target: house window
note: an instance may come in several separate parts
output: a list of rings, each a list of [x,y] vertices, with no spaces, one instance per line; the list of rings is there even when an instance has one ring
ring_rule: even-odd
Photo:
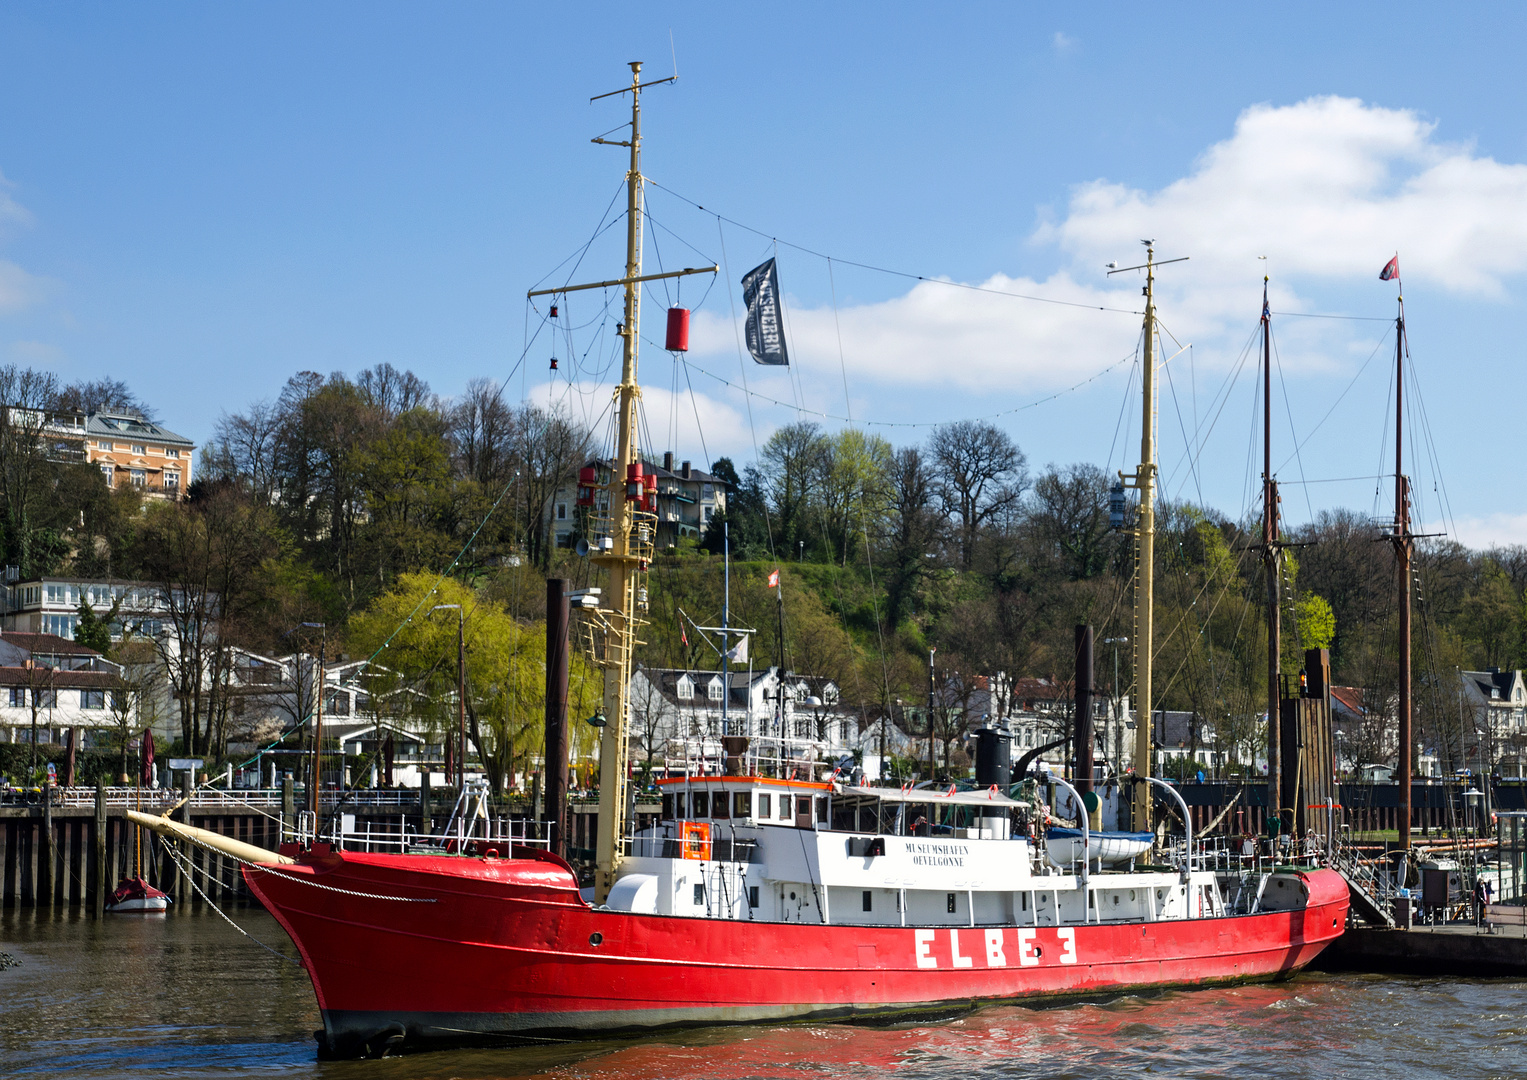
[[[565,503],[558,503],[556,514],[558,520],[565,520],[567,516],[567,507]]]
[[[166,448],[164,451],[164,456],[171,458],[178,458],[182,455],[178,448]]]
[[[105,708],[105,690],[80,690],[80,700],[81,708],[87,710],[99,710]]]
[[[164,475],[164,488],[167,490],[178,490],[180,482],[180,473],[172,471],[167,471]]]
[[[701,500],[704,502],[712,501],[714,497],[714,488],[712,484],[707,483],[702,485],[701,490]]]
[[[133,454],[143,456],[146,452],[146,447],[141,444],[132,444],[131,451]]]
[[[329,711],[331,716],[348,716],[350,712],[350,696],[345,693],[334,693],[329,700]]]
[[[143,487],[146,485],[146,475],[145,470],[139,469],[131,469],[130,474],[131,482],[134,486]]]
[[[692,700],[694,696],[694,684],[686,675],[678,681],[676,688],[676,696],[682,700]]]
[[[114,445],[109,441],[101,440],[97,440],[96,445],[97,449],[107,451],[111,451]]]
[[[9,689],[9,706],[15,708],[21,708],[25,707],[25,689],[20,687],[13,687]]]
[[[33,694],[35,707],[52,709],[57,707],[57,691],[50,688],[45,689],[34,689]]]
[[[721,701],[723,696],[722,685],[719,679],[713,679],[708,686],[708,699],[714,701]]]

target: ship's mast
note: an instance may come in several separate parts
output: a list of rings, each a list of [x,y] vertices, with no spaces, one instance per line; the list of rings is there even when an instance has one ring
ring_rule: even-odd
[[[1138,777],[1151,776],[1153,705],[1152,669],[1155,523],[1154,518],[1154,496],[1156,473],[1155,427],[1156,423],[1154,268],[1154,248],[1147,244],[1142,382],[1143,394],[1142,436],[1140,463],[1134,479],[1139,494],[1137,529],[1137,574],[1134,633],[1132,639],[1135,656],[1137,702],[1136,724],[1135,771]],[[1137,783],[1135,795],[1135,825],[1137,829],[1148,827],[1150,805],[1149,784]]]
[[[1281,551],[1279,536],[1277,484],[1271,470],[1271,446],[1270,313],[1267,294],[1268,277],[1264,276],[1264,302],[1261,320],[1263,336],[1264,463],[1263,480],[1264,507],[1262,549],[1265,571],[1268,630],[1267,683],[1267,738],[1268,742],[1267,807],[1269,815],[1280,822],[1283,803],[1281,744],[1281,608],[1280,601]]]
[[[1154,257],[1154,240],[1142,240],[1147,250],[1146,264],[1109,270],[1110,275],[1143,268],[1146,272],[1142,370],[1143,409],[1140,463],[1134,474],[1120,474],[1121,480],[1139,492],[1136,533],[1137,554],[1133,649],[1136,691],[1134,772],[1137,777],[1151,776],[1152,740],[1152,667],[1155,527],[1154,500],[1156,477],[1156,310],[1154,304],[1154,270],[1159,265]],[[1134,794],[1134,820],[1136,829],[1148,828],[1151,795],[1149,783],[1137,782]],[[1187,261],[1184,256],[1164,262]]]
[[[630,140],[595,138],[592,142],[629,148],[627,180],[627,249],[625,273],[621,279],[529,292],[530,297],[617,286],[625,288],[624,322],[617,330],[623,341],[622,379],[614,394],[618,432],[607,490],[608,516],[590,524],[598,546],[592,549],[591,561],[607,569],[608,585],[604,606],[591,613],[603,643],[596,660],[605,670],[601,743],[595,890],[596,902],[604,903],[621,860],[621,841],[626,831],[627,799],[628,691],[640,609],[646,605],[642,583],[656,536],[656,515],[644,509],[645,490],[640,474],[635,411],[640,392],[637,380],[641,283],[646,281],[716,271],[716,266],[642,276],[642,237],[643,177],[640,170],[640,92],[647,87],[675,81],[676,76],[641,83],[641,62],[631,62],[631,85],[590,100],[631,93]]]
[[[1409,481],[1403,470],[1403,363],[1405,339],[1403,296],[1399,296],[1396,323],[1396,453],[1394,529],[1390,538],[1395,550],[1399,608],[1399,632],[1398,743],[1396,773],[1399,791],[1398,825],[1400,849],[1408,851],[1410,846],[1412,751],[1411,592],[1411,564],[1414,546],[1409,517]]]

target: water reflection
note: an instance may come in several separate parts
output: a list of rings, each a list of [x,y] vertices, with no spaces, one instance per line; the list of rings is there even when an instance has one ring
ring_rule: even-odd
[[[1103,1076],[1242,1077],[1527,1077],[1527,984],[1502,980],[1455,981],[1308,974],[1285,984],[1170,993],[1048,1009],[994,1008],[943,1023],[887,1027],[811,1026],[714,1029],[639,1041],[451,1052],[369,1062],[317,1062],[311,1032],[320,1025],[311,987],[277,925],[260,911],[234,914],[241,929],[285,955],[274,956],[212,915],[54,919],[13,912],[0,919],[2,947],[23,961],[23,967],[0,971],[0,1075],[84,1077],[320,1077],[324,1080],[553,1077],[562,1080],[790,1077],[842,1080],[886,1076],[954,1080],[975,1077],[1088,1079]]]

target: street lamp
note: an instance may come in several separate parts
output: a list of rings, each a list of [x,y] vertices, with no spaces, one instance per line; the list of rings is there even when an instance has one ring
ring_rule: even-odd
[[[464,692],[464,613],[461,604],[442,604],[431,607],[430,612],[455,609],[458,613],[458,678],[457,682],[458,704],[458,721],[459,735],[457,761],[457,781],[458,791],[464,790],[464,779],[466,748],[465,697]]]
[[[1105,645],[1113,645],[1114,670],[1113,685],[1113,706],[1112,710],[1114,722],[1114,770],[1116,774],[1122,774],[1122,748],[1123,720],[1121,713],[1121,700],[1118,694],[1119,682],[1118,645],[1129,643],[1128,637],[1104,638],[1101,643]]]
[[[316,841],[320,806],[321,772],[321,753],[324,692],[326,688],[326,622],[304,622],[299,625],[305,628],[316,628],[322,630],[316,682],[312,764],[312,780],[309,793],[309,804],[313,817],[314,837]],[[300,703],[300,663],[298,687]]]

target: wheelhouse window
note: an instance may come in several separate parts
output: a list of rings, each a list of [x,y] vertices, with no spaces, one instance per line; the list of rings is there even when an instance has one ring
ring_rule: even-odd
[[[758,817],[761,819],[769,819],[772,815],[772,796],[766,792],[758,796]]]
[[[734,792],[733,797],[733,817],[740,818],[748,818],[752,816],[752,796],[751,792]]]
[[[730,817],[730,805],[726,791],[717,791],[712,798],[712,807],[713,817],[718,818],[726,818]]]
[[[704,818],[709,816],[709,792],[699,791],[691,793],[691,818]]]

